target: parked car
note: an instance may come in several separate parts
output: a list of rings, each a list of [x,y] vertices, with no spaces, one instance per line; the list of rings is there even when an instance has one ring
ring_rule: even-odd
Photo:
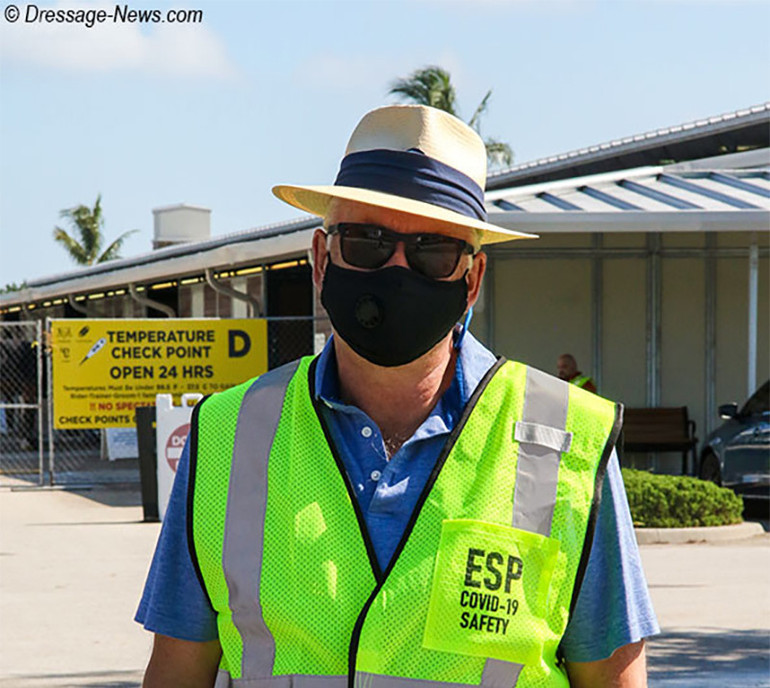
[[[765,505],[770,504],[770,380],[757,390],[739,410],[736,403],[726,404],[719,407],[719,415],[726,421],[708,436],[701,454],[699,476],[703,478],[732,489],[743,497],[746,504],[761,500]]]

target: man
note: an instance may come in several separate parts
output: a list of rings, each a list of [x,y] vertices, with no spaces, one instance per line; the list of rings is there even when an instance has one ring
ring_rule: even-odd
[[[333,326],[333,336],[317,359],[302,359],[206,400],[197,407],[137,619],[157,635],[144,686],[349,686],[515,686],[639,687],[645,685],[643,637],[658,632],[640,565],[613,445],[619,429],[620,408],[524,365],[497,360],[466,331],[487,263],[480,244],[528,237],[487,223],[483,204],[486,164],[484,145],[474,131],[447,113],[420,106],[394,106],[369,112],[354,131],[334,187],[279,186],[273,190],[281,199],[324,218],[324,228],[312,237],[313,277]]]
[[[566,353],[559,356],[557,363],[557,373],[559,378],[595,394],[597,390],[596,386],[591,377],[583,374],[578,368],[576,360],[573,355]]]

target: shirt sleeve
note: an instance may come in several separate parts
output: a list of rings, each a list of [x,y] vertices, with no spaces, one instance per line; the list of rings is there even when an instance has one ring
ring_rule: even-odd
[[[596,661],[607,658],[618,648],[660,632],[643,571],[617,455],[614,450],[609,461],[602,490],[602,497],[592,547],[585,574],[572,617],[569,621],[561,643],[561,649],[566,660],[577,662]]]
[[[214,640],[218,637],[216,615],[194,569],[189,550],[186,531],[187,491],[189,472],[189,441],[185,446],[179,461],[176,475],[161,531],[140,603],[134,619],[148,631],[184,640],[203,642]]]

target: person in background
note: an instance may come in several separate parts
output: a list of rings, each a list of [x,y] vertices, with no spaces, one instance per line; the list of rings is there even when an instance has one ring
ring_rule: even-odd
[[[597,388],[591,377],[583,374],[578,368],[575,357],[572,354],[566,353],[559,356],[557,363],[558,377],[563,380],[595,394],[597,393]]]

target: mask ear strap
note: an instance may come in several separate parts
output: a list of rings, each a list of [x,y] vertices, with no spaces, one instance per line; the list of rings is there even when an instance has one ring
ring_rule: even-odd
[[[454,346],[455,349],[459,350],[461,346],[466,333],[468,330],[473,314],[473,307],[471,306],[468,310],[465,316],[461,330],[455,341]]]

